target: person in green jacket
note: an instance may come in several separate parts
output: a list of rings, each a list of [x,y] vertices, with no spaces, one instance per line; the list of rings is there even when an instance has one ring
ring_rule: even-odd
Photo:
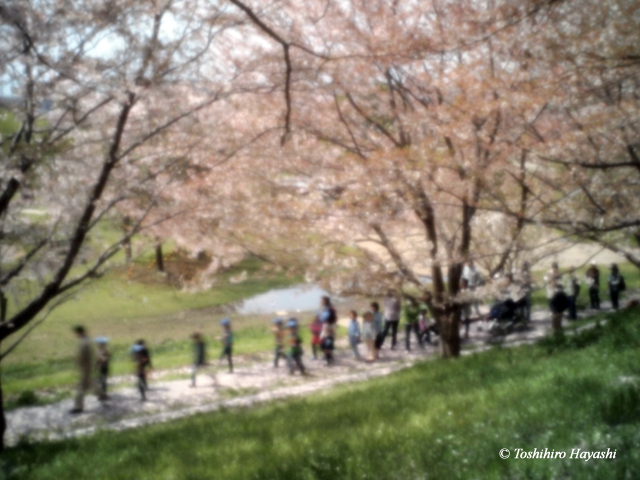
[[[413,298],[408,296],[404,303],[401,314],[402,320],[405,326],[405,334],[406,350],[410,351],[410,343],[411,332],[414,332],[419,344],[420,348],[424,348],[419,328],[420,304]]]

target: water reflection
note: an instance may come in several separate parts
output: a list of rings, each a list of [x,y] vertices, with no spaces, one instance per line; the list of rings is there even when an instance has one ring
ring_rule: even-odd
[[[243,315],[255,314],[275,314],[275,312],[285,311],[289,313],[293,313],[299,311],[314,311],[318,309],[320,305],[320,298],[324,295],[330,295],[325,290],[316,285],[310,284],[304,284],[281,289],[274,289],[247,299],[239,303],[235,308],[236,312]]]

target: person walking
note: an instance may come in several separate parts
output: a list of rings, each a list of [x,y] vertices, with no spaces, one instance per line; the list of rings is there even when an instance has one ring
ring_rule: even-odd
[[[376,340],[377,334],[376,329],[374,323],[374,314],[372,311],[368,311],[363,315],[362,334],[362,339],[365,344],[367,348],[367,355],[366,362],[373,362],[377,357]]]
[[[273,324],[271,329],[274,336],[275,345],[274,360],[274,367],[278,369],[280,357],[286,361],[286,356],[284,352],[285,333],[284,324],[283,320],[278,317],[273,320]]]
[[[326,322],[332,325],[336,324],[337,320],[337,313],[334,307],[331,302],[330,297],[326,296],[321,296],[321,308],[319,314],[319,318],[322,323]]]
[[[590,306],[591,309],[600,310],[600,297],[599,293],[600,287],[600,274],[599,270],[596,265],[596,263],[592,261],[589,268],[586,273],[586,282],[589,290]]]
[[[143,339],[140,339],[135,343],[131,349],[136,370],[136,375],[138,380],[137,385],[139,391],[141,395],[141,401],[146,401],[146,391],[149,389],[147,379],[147,369],[151,367],[151,361],[149,352]]]
[[[565,280],[565,292],[567,296],[568,304],[568,316],[569,320],[577,320],[577,300],[580,290],[580,285],[577,277],[575,274],[575,268],[570,268],[567,273]]]
[[[397,333],[400,319],[401,307],[401,303],[396,290],[390,289],[387,293],[383,300],[385,324],[381,337],[380,344],[380,349],[391,329],[392,337],[391,349],[394,350],[397,342]]]
[[[71,414],[78,414],[83,412],[84,408],[84,397],[86,392],[94,388],[93,377],[94,366],[95,364],[93,347],[84,326],[79,325],[72,328],[78,340],[78,345],[76,357],[76,363],[79,373],[79,381],[77,387],[74,406],[70,411]]]
[[[374,344],[375,350],[375,358],[377,359],[379,356],[379,352],[383,339],[382,335],[384,330],[384,319],[382,314],[378,302],[373,302],[370,304],[372,316],[372,324],[376,335]]]
[[[423,345],[426,343],[429,344],[431,343],[430,330],[428,311],[426,307],[421,307],[418,322],[419,330]],[[469,309],[471,308],[469,304]]]
[[[100,337],[95,340],[98,346],[96,361],[96,365],[98,372],[99,397],[106,400],[108,397],[107,392],[110,357],[110,353],[107,345],[109,340],[105,337]]]
[[[559,271],[559,268],[557,262],[553,262],[550,271],[545,275],[544,280],[546,287],[546,294],[549,306],[551,312],[552,328],[555,332],[559,332],[562,328],[562,317],[563,311],[568,307],[568,300],[562,285],[562,275]]]
[[[468,260],[463,267],[462,276],[467,282],[468,287],[472,292],[482,284],[482,277],[480,273],[475,266],[473,260]],[[472,303],[473,308],[475,309],[476,315],[480,316],[479,304],[478,300]]]
[[[326,321],[322,324],[321,341],[321,347],[323,351],[327,365],[332,365],[334,362],[334,357],[333,352],[335,347],[334,340],[334,325]]]
[[[225,318],[221,320],[220,324],[223,328],[223,335],[218,339],[222,342],[223,348],[221,354],[219,358],[219,361],[226,357],[227,359],[229,369],[229,373],[233,373],[233,362],[232,358],[233,342],[233,336],[231,328],[231,319]]]
[[[549,309],[552,310],[551,301],[559,288],[561,288],[562,275],[559,270],[558,262],[553,262],[549,271],[545,275],[543,279],[545,284],[546,292],[546,297],[548,301]]]
[[[322,325],[323,325],[318,315],[316,315],[314,319],[309,326],[309,329],[311,333],[311,343],[313,358],[315,360],[317,360],[319,351],[321,351],[321,347],[322,339],[321,341]]]
[[[353,309],[350,313],[350,322],[348,326],[348,336],[349,344],[351,347],[355,358],[360,360],[360,355],[358,351],[358,346],[361,341],[361,331],[360,326],[358,322],[357,316],[357,312]]]
[[[196,332],[192,335],[193,344],[193,348],[194,360],[192,369],[191,380],[191,387],[194,388],[196,387],[196,378],[198,370],[206,365],[206,345],[200,333]]]
[[[419,330],[419,326],[420,306],[414,298],[408,297],[405,301],[402,311],[402,317],[405,328],[405,346],[407,353],[411,350],[410,346],[411,340],[410,341],[411,332],[414,332],[419,344],[420,348],[424,348]]]
[[[298,332],[298,322],[296,318],[290,318],[287,324],[289,331],[288,338],[289,348],[287,360],[290,375],[294,375],[296,368],[300,371],[301,375],[306,375],[305,367],[302,361],[303,350],[302,349],[302,342]]]
[[[619,296],[620,292],[626,290],[626,286],[624,278],[620,273],[617,264],[611,264],[611,273],[609,277],[608,282],[610,297],[613,309],[618,311],[619,305]]]

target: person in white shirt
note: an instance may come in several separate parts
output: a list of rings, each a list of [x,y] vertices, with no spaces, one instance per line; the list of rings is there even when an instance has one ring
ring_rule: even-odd
[[[464,265],[461,278],[466,280],[467,286],[469,290],[473,292],[482,282],[482,278],[479,272],[476,268],[472,260],[468,260]],[[473,308],[474,308],[477,315],[480,315],[479,307],[479,303],[477,301],[472,303]]]

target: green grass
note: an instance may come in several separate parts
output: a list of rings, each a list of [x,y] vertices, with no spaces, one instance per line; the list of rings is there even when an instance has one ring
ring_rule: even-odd
[[[222,411],[121,433],[103,432],[89,438],[38,444],[25,443],[6,452],[2,461],[7,478],[36,479],[242,479],[419,479],[549,479],[553,478],[608,479],[636,478],[640,468],[640,390],[638,386],[640,371],[640,321],[637,310],[615,314],[606,326],[572,337],[548,339],[535,346],[497,350],[452,361],[430,361],[385,378],[338,388],[325,395],[277,402],[259,408]],[[513,459],[516,447],[527,450],[547,448],[570,453],[573,447],[585,451],[616,449],[616,460],[547,460]],[[506,461],[497,456],[501,448],[509,448],[513,456]],[[620,377],[633,378],[633,382],[623,381]]]
[[[113,354],[112,373],[116,375],[132,372],[132,368],[128,350],[136,339],[145,338],[154,356],[154,366],[161,369],[181,366],[190,363],[192,354],[189,335],[199,329],[210,341],[211,354],[219,349],[214,340],[221,332],[218,322],[226,313],[220,308],[270,289],[288,286],[300,282],[300,278],[288,277],[281,273],[262,272],[262,263],[254,259],[247,259],[232,269],[220,275],[216,284],[209,290],[196,293],[185,293],[168,285],[163,277],[145,266],[135,265],[135,269],[144,271],[135,275],[144,281],[128,281],[128,269],[115,269],[106,276],[91,283],[72,300],[58,307],[2,364],[3,391],[11,397],[27,390],[33,390],[66,388],[76,382],[77,376],[74,367],[75,339],[70,329],[75,325],[84,324],[92,336],[106,336],[110,338],[110,348]],[[232,314],[236,336],[236,353],[241,355],[271,349],[272,340],[268,332],[270,316],[236,316]],[[250,274],[248,280],[237,284],[230,283],[229,278],[245,270]]]

